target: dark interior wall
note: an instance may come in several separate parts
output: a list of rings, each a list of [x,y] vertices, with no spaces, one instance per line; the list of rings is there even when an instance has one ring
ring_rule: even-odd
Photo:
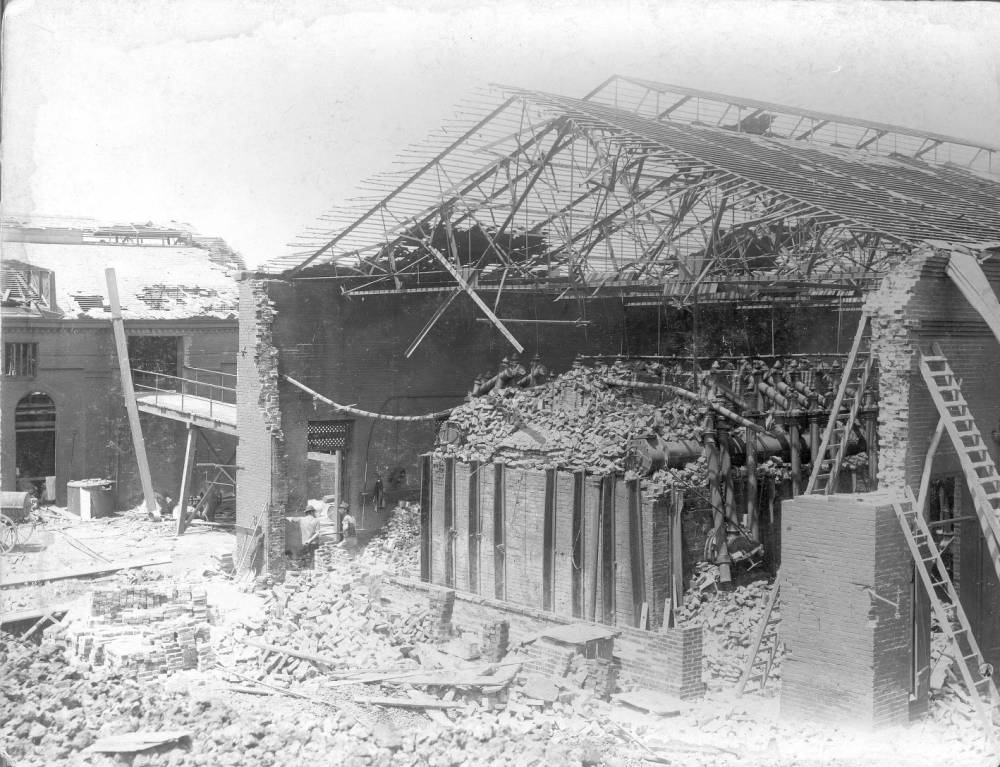
[[[272,339],[279,352],[281,371],[334,401],[379,413],[407,416],[437,411],[461,404],[478,373],[495,373],[501,359],[514,349],[466,295],[459,295],[409,359],[403,351],[450,293],[434,292],[344,298],[336,281],[269,281],[265,284],[276,309]],[[859,313],[805,307],[766,309],[703,305],[696,311],[651,307],[626,308],[622,298],[554,301],[555,296],[505,291],[495,309],[498,317],[549,320],[588,320],[588,326],[509,323],[509,327],[525,348],[524,363],[537,353],[554,374],[568,369],[576,355],[654,355],[767,354],[791,352],[847,351]],[[377,474],[384,480],[405,470],[406,486],[388,489],[416,498],[419,484],[418,456],[431,448],[438,425],[432,421],[404,423],[347,416],[281,380],[281,409],[289,476],[290,510],[303,506],[309,485],[307,434],[309,421],[351,419],[353,428],[345,468],[345,498],[360,512],[363,493],[371,493]],[[484,300],[493,307],[495,294],[481,290]]]

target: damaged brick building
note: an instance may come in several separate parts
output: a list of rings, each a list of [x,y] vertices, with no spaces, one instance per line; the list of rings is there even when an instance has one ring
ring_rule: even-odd
[[[206,386],[227,382],[235,374],[237,330],[237,285],[232,275],[243,266],[239,257],[218,238],[202,238],[185,228],[144,225],[102,227],[93,222],[32,222],[9,220],[4,223],[3,262],[3,295],[2,482],[3,489],[31,491],[40,499],[67,504],[67,482],[95,478],[114,481],[119,509],[134,505],[141,493],[132,440],[127,426],[111,319],[105,268],[115,269],[136,391],[151,401],[141,420],[155,488],[162,495],[177,498],[185,438],[183,422],[153,415],[152,401],[158,391],[180,391],[182,379],[200,378]],[[206,461],[214,452],[233,454],[236,436],[214,433],[199,448]]]
[[[879,724],[906,722],[927,706],[931,613],[953,597],[962,604],[972,685],[982,683],[984,663],[1000,663],[996,614],[1000,483],[995,485],[1000,395],[990,376],[1000,331],[995,260],[1000,221],[997,150],[946,136],[617,76],[582,99],[508,88],[457,133],[450,129],[410,170],[378,180],[383,191],[367,204],[332,211],[303,241],[302,251],[241,279],[238,408],[242,479],[236,507],[242,542],[263,538],[262,564],[279,576],[284,568],[284,520],[315,496],[345,499],[364,528],[377,527],[396,498],[420,498],[423,517],[422,578],[478,600],[556,619],[597,621],[629,631],[672,631],[673,613],[707,562],[729,583],[741,567],[740,539],[764,544],[744,558],[776,575],[780,568],[788,663],[781,705],[791,713]],[[821,696],[807,686],[818,674],[828,681]]]

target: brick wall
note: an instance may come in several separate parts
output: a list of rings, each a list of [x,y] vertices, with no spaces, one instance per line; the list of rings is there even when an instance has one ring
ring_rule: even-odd
[[[37,375],[31,378],[3,377],[0,389],[0,441],[4,446],[0,460],[0,485],[5,490],[16,490],[15,409],[22,397],[38,390],[51,397],[56,409],[56,503],[65,504],[67,481],[96,477],[115,479],[118,506],[123,509],[141,501],[142,494],[131,436],[128,426],[113,335],[109,322],[92,320],[33,320],[4,317],[3,342],[38,343]],[[187,337],[188,365],[231,372],[235,356],[237,329],[235,320],[193,320],[189,321],[127,321],[125,327],[128,335],[157,335]],[[144,414],[140,415],[155,490],[176,497],[179,489],[185,434],[183,424]],[[231,449],[232,439],[216,441],[221,449]]]
[[[263,562],[257,559],[246,561],[255,566],[265,565],[272,574],[280,576],[284,571],[284,469],[282,419],[277,397],[277,352],[271,342],[270,328],[273,321],[273,310],[268,301],[264,286],[260,281],[245,279],[240,282],[239,354],[237,358],[237,416],[240,432],[237,450],[238,478],[236,552],[243,552],[263,509],[267,511],[264,521],[266,536]]]
[[[705,687],[701,680],[702,666],[702,629],[698,627],[679,628],[662,631],[646,631],[631,627],[617,626],[613,654],[620,684],[658,690],[686,698],[698,697],[704,693]],[[509,621],[511,646],[536,635],[543,629],[581,621],[568,617],[554,615],[532,607],[521,606],[457,591],[452,620],[458,628],[477,633],[483,625],[502,620]],[[406,593],[429,591],[436,587],[410,579],[396,579],[382,592],[390,598]]]
[[[411,415],[440,410],[461,403],[477,374],[495,371],[501,358],[510,352],[510,346],[490,323],[485,323],[471,300],[457,299],[410,358],[403,356],[409,339],[415,334],[419,318],[430,318],[443,300],[443,293],[346,297],[340,293],[341,282],[316,280],[291,282],[271,278],[262,284],[276,310],[271,328],[274,346],[280,350],[280,370],[332,399],[379,413]],[[587,329],[569,324],[535,326],[531,332],[518,331],[528,356],[538,352],[551,371],[567,370],[576,354],[669,354],[678,350],[690,328],[690,313],[641,308],[625,309],[621,299],[607,298],[587,302]],[[405,471],[406,480],[401,487],[386,487],[390,494],[407,494],[416,499],[419,489],[419,456],[431,448],[438,427],[435,421],[404,423],[355,418],[345,466],[345,495],[360,521],[361,493],[372,490],[376,472],[386,479],[394,468]],[[308,482],[306,435],[308,420],[343,419],[344,415],[284,382],[279,382],[290,509],[302,507]],[[809,319],[780,326],[777,351],[806,351],[829,348],[829,329],[837,326],[835,312],[811,310]],[[580,309],[576,302],[551,300],[555,297],[506,291],[496,311],[502,316],[565,320],[578,318]],[[733,308],[705,307],[700,312],[705,323],[713,314],[731,315]],[[750,323],[758,332],[769,335],[769,326]],[[711,338],[698,345],[708,350]]]
[[[902,724],[909,720],[910,671],[912,667],[911,631],[913,612],[910,556],[887,494],[877,493],[865,495],[801,496],[783,503],[783,555],[781,597],[781,638],[787,648],[782,667],[781,711],[784,716],[845,723],[869,727]]]
[[[892,272],[868,307],[873,313],[874,345],[880,364],[879,475],[881,486],[901,488],[908,485],[916,494],[923,472],[927,448],[939,416],[919,370],[919,352],[930,353],[932,344],[938,343],[958,378],[994,463],[1000,456],[1000,450],[988,435],[1000,420],[1000,389],[996,384],[996,361],[1000,356],[1000,346],[986,324],[945,273],[949,252],[927,248],[911,256],[907,262]],[[1000,663],[1000,615],[992,608],[1000,594],[1000,589],[978,522],[962,523],[960,538],[954,544],[960,564],[959,593],[981,647],[990,663]],[[960,463],[947,435],[941,442],[933,465],[933,476],[961,473]],[[929,629],[918,636],[918,667],[924,666],[929,655]],[[988,260],[982,266],[995,291],[1000,285],[1000,266]],[[973,507],[966,483],[961,479],[956,490],[961,508],[971,511]],[[926,596],[920,590],[916,607],[918,616],[930,615]]]
[[[429,517],[430,580],[434,583],[508,601],[570,617],[594,618],[618,626],[636,626],[646,602],[649,626],[660,625],[670,551],[662,510],[654,512],[654,499],[644,495],[634,483],[570,472],[529,470],[482,463],[476,471],[471,464],[427,456],[431,479]],[[478,496],[479,535],[473,535],[469,514],[470,487]],[[605,510],[610,518],[604,528],[611,533],[605,548],[598,525],[603,497],[607,499]],[[692,495],[693,501],[684,511],[685,516],[704,516],[703,503]],[[478,588],[473,589],[470,546],[478,550]],[[449,492],[454,500],[453,525],[446,525],[446,496]],[[698,534],[688,547],[700,554],[704,535]],[[496,519],[502,520],[500,547],[495,546]],[[502,563],[501,591],[497,593],[497,562]],[[633,540],[632,518],[638,516],[639,528]],[[695,560],[686,554],[685,559],[688,575]],[[495,493],[497,472],[502,478],[501,493]],[[552,528],[548,537],[545,527],[550,514]],[[633,573],[633,551],[639,560]],[[454,570],[447,569],[449,556]]]

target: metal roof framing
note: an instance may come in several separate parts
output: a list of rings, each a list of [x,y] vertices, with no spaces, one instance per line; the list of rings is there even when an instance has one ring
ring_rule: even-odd
[[[581,99],[517,88],[499,88],[474,96],[461,106],[462,118],[404,156],[404,167],[365,184],[371,193],[322,217],[323,224],[299,238],[297,253],[271,262],[266,269],[300,279],[339,279],[344,293],[362,295],[432,290],[476,292],[574,287],[583,296],[611,292],[640,301],[787,300],[788,291],[834,297],[856,297],[860,285],[879,279],[912,246],[927,240],[973,244],[1000,239],[1000,179],[987,172],[996,168],[996,149],[945,136],[616,75]]]

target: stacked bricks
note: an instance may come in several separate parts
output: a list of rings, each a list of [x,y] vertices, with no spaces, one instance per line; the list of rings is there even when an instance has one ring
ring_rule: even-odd
[[[159,582],[158,583],[97,590],[89,595],[83,616],[71,614],[67,626],[56,624],[46,629],[46,636],[63,644],[70,656],[94,665],[105,665],[133,672],[140,678],[148,678],[178,670],[197,668],[199,661],[199,646],[207,646],[209,637],[207,596],[203,588]]]
[[[580,687],[593,690],[597,696],[606,697],[613,692],[615,683],[614,640],[615,633],[606,628],[584,623],[555,627],[547,631],[526,648],[527,661],[524,666],[528,670],[560,678],[568,678]]]
[[[487,622],[483,626],[481,631],[480,652],[483,659],[490,662],[500,662],[507,654],[509,643],[509,622],[505,620]]]
[[[703,695],[707,687],[702,680],[702,651],[703,631],[700,626],[689,626],[647,631],[624,628],[616,643],[616,658],[619,663],[619,674],[623,682],[640,687],[663,691],[683,699],[697,698]]]
[[[574,657],[578,654],[576,649],[542,637],[525,647],[525,653],[528,659],[524,665],[524,669],[549,676],[561,678],[568,676]]]
[[[787,651],[782,663],[781,715],[870,728],[904,724],[909,721],[913,606],[911,577],[912,561],[893,508],[894,495],[881,492],[864,495],[801,496],[785,503],[783,513],[784,535],[781,638]]]
[[[908,310],[929,253],[914,254],[887,274],[879,289],[869,299],[864,309],[871,321],[871,347],[878,364],[879,386],[879,404],[878,427],[879,458],[878,479],[880,487],[902,491],[906,483],[906,451],[910,441],[910,391],[916,372],[915,353]]]
[[[454,590],[439,587],[430,589],[428,609],[434,628],[434,632],[437,639],[446,639],[452,636],[452,619],[456,595]]]

